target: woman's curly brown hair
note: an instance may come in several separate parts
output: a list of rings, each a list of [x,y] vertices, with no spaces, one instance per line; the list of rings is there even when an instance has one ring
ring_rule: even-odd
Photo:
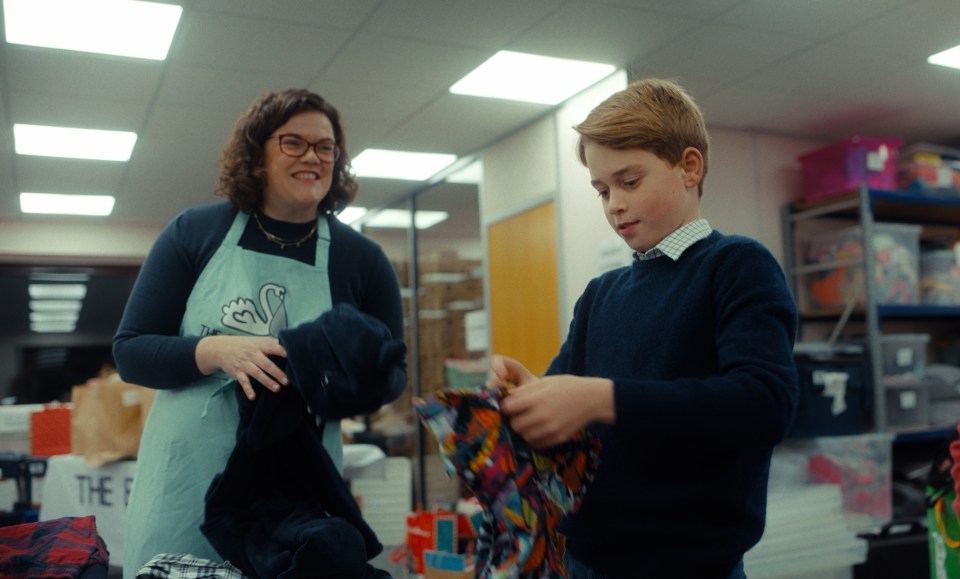
[[[281,91],[265,93],[256,99],[247,111],[237,120],[220,156],[220,172],[217,193],[226,197],[241,210],[248,212],[260,207],[266,183],[266,172],[263,165],[265,144],[274,131],[295,115],[303,112],[316,111],[327,115],[333,127],[335,139],[341,151],[339,159],[335,162],[331,189],[319,204],[318,209],[321,213],[339,213],[355,199],[358,187],[353,175],[345,135],[338,110],[316,93],[303,89],[289,89]]]

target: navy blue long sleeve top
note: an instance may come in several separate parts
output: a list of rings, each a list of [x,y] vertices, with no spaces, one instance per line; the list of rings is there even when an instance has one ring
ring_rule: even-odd
[[[118,371],[125,381],[159,389],[177,388],[190,384],[203,376],[196,364],[195,351],[199,336],[180,337],[179,329],[188,298],[200,274],[222,242],[238,211],[228,202],[216,202],[184,210],[163,229],[150,251],[134,285],[113,343],[113,352]],[[341,222],[333,215],[320,216],[329,222],[331,238],[328,271],[333,304],[346,303],[383,321],[395,339],[403,340],[403,312],[397,275],[381,247],[373,241]],[[238,243],[246,249],[285,257],[313,264],[316,247],[316,237],[298,247],[281,248],[264,237],[251,218]],[[284,238],[300,238],[310,225],[286,223],[259,216],[271,232]],[[404,361],[401,376],[391,385],[384,403],[396,399],[406,385],[406,365]]]
[[[782,270],[770,252],[753,240],[714,233],[687,249],[676,262],[666,257],[635,262],[592,280],[576,304],[567,339],[546,373],[602,377],[613,380],[616,425],[591,425],[603,444],[598,476],[586,492],[581,509],[566,521],[567,547],[576,558],[612,577],[724,578],[762,534],[765,518],[767,482],[772,449],[785,435],[797,409],[798,389],[792,351],[797,329],[797,311]]]

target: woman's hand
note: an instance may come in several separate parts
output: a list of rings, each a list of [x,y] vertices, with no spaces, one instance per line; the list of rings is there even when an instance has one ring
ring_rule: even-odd
[[[250,380],[255,380],[273,392],[278,392],[282,385],[287,385],[288,381],[287,376],[268,356],[286,357],[286,352],[275,337],[225,336],[206,336],[198,342],[195,353],[198,369],[207,376],[220,369],[236,379],[249,399],[254,400],[256,395]]]

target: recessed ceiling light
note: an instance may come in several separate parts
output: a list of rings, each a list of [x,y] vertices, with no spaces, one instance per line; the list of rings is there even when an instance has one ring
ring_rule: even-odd
[[[37,271],[36,269],[28,275],[31,282],[85,282],[89,281],[91,274],[83,272],[67,272],[45,271]]]
[[[508,51],[500,51],[449,88],[450,93],[554,105],[564,101],[613,73],[616,69],[613,65],[558,58]]]
[[[15,152],[22,155],[113,161],[129,161],[138,134],[132,132],[45,126],[22,124],[14,124]]]
[[[385,209],[376,212],[362,222],[364,226],[374,228],[409,228],[411,224],[410,212],[406,210],[394,209]],[[418,229],[426,229],[435,225],[447,219],[449,215],[447,212],[439,211],[418,210],[415,215],[415,227]]]
[[[38,300],[31,300],[29,303],[30,310],[33,312],[79,312],[82,308],[83,301],[79,300],[40,299]]]
[[[342,222],[349,225],[361,218],[361,217],[367,213],[367,209],[362,207],[348,206],[338,214],[338,219]]]
[[[30,327],[31,331],[37,333],[67,333],[74,332],[76,328],[76,323],[68,321],[53,321],[49,322],[31,322]]]
[[[388,178],[406,180],[426,180],[451,164],[456,161],[457,157],[451,154],[425,153],[374,149],[366,149],[350,162],[357,175],[361,177]]]
[[[446,181],[451,183],[472,184],[480,184],[482,181],[482,172],[483,166],[482,161],[478,160],[455,172],[447,177]]]
[[[160,60],[165,60],[183,8],[177,5],[127,0],[4,0],[4,17],[7,43]]]
[[[954,47],[935,54],[928,57],[927,62],[933,64],[960,69],[960,45]]]
[[[75,325],[79,317],[79,311],[31,311],[29,317],[31,322],[69,322]]]
[[[60,194],[24,192],[20,194],[21,212],[27,213],[73,215],[105,216],[111,214],[116,199],[112,196],[100,195]]]
[[[37,300],[47,299],[66,300],[84,300],[87,288],[82,284],[34,284],[32,283],[28,285],[28,292],[30,299]]]

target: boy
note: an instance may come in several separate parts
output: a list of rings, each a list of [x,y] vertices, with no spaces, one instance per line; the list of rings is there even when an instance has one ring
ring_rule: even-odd
[[[635,253],[633,264],[593,278],[577,302],[567,339],[541,379],[513,359],[493,355],[490,386],[507,382],[518,385],[501,405],[513,429],[536,449],[557,445],[587,426],[602,442],[599,472],[586,492],[581,508],[564,522],[567,570],[571,578],[650,578],[743,579],[742,557],[761,537],[764,526],[768,475],[772,449],[784,436],[794,416],[798,395],[792,352],[797,326],[796,308],[779,264],[765,248],[751,239],[714,232],[700,215],[699,204],[707,168],[708,136],[700,110],[682,88],[668,80],[648,79],[633,83],[595,108],[575,130],[581,135],[577,154],[589,172],[609,223]]]

